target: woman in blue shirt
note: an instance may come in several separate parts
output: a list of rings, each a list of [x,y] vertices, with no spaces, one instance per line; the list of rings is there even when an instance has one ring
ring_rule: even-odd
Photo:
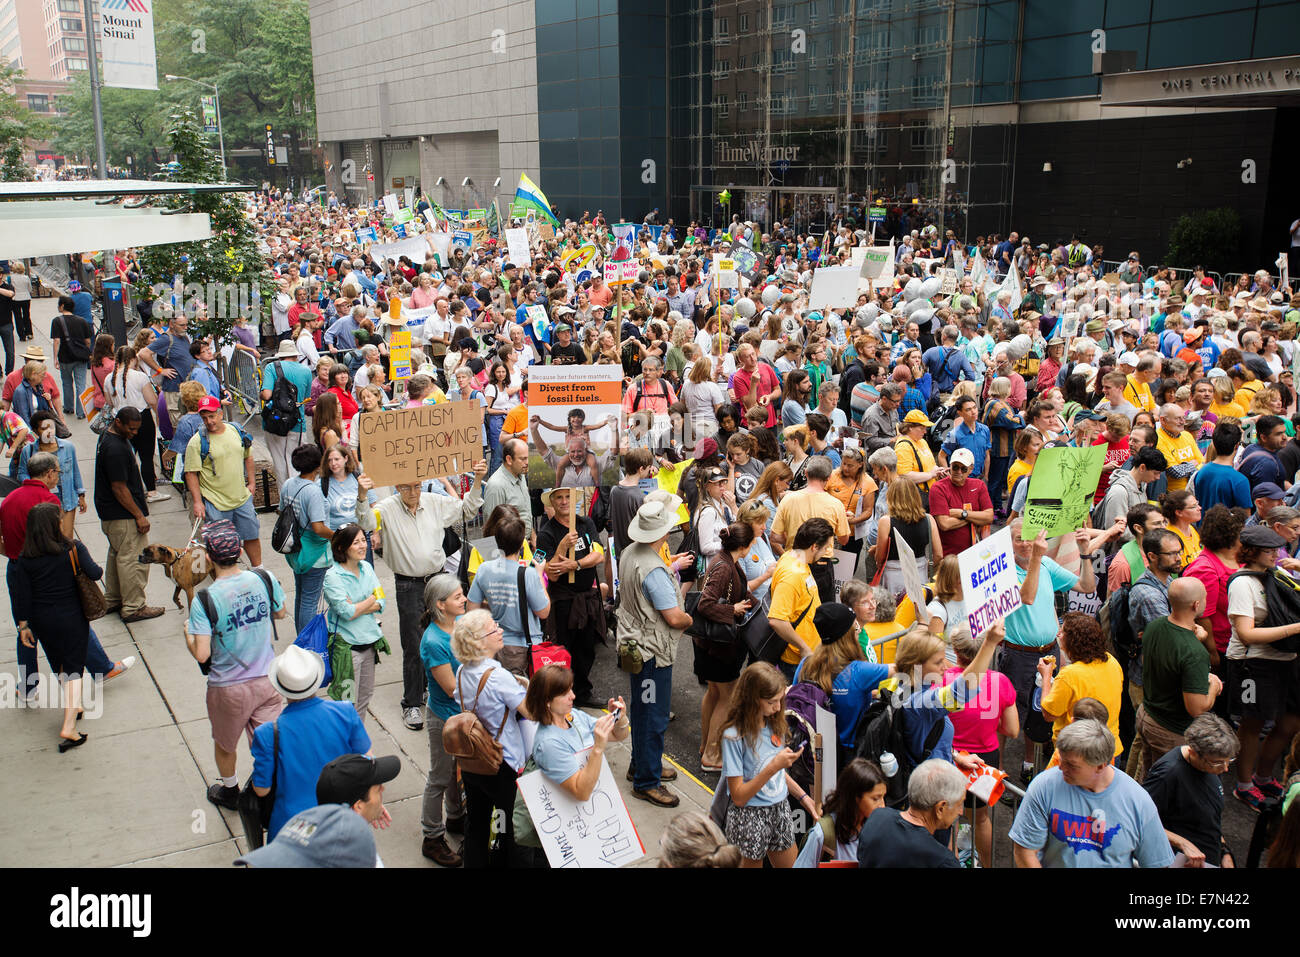
[[[172,482],[183,481],[183,459],[190,439],[204,428],[202,419],[198,412],[198,404],[207,394],[202,384],[196,381],[183,382],[179,389],[181,406],[186,410],[175,426],[172,439],[168,447],[177,457]]]
[[[335,563],[326,570],[323,587],[333,631],[331,642],[332,647],[336,637],[349,647],[353,674],[354,704],[362,721],[374,690],[375,668],[380,644],[383,640],[380,617],[384,606],[383,591],[372,566],[364,558],[367,546],[365,534],[358,525],[348,524],[337,530],[330,539],[331,551]],[[335,667],[335,679],[339,678],[339,669]],[[331,658],[336,657],[331,646]]]
[[[455,674],[460,664],[451,650],[451,635],[456,619],[466,612],[466,597],[456,576],[441,572],[431,578],[423,590],[425,612],[421,619],[425,627],[419,647],[420,658],[428,674],[428,712],[426,720],[430,758],[422,807],[423,855],[444,867],[460,867],[464,859],[446,841],[446,831],[464,834],[465,810],[456,777],[455,759],[447,754],[442,744],[442,730],[447,720],[461,710],[454,699]]]
[[[577,801],[584,802],[590,798],[600,773],[604,750],[609,741],[624,741],[630,733],[630,723],[622,697],[608,699],[608,713],[596,719],[584,711],[574,709],[574,678],[571,669],[557,665],[546,665],[534,674],[528,686],[525,706],[539,724],[531,757],[543,774]],[[589,747],[592,753],[584,760],[583,753]]]
[[[775,508],[769,506],[763,501],[752,499],[740,506],[737,521],[750,526],[754,533],[754,538],[746,552],[738,559],[737,564],[746,579],[749,592],[759,603],[769,598],[771,582],[777,560],[767,538]]]
[[[724,828],[727,839],[741,850],[743,868],[760,868],[765,858],[778,868],[791,868],[797,856],[791,816],[786,797],[793,791],[810,814],[816,815],[814,800],[795,783],[787,771],[802,754],[787,747],[788,731],[784,715],[785,679],[775,666],[759,661],[747,667],[739,678],[722,728],[723,778],[731,794]]]
[[[310,443],[294,448],[290,456],[292,466],[300,474],[285,481],[279,492],[279,512],[292,507],[301,531],[299,548],[285,557],[294,575],[295,593],[294,626],[300,634],[316,614],[326,573],[331,565],[330,542],[333,530],[326,525],[326,507],[324,497],[316,481],[321,465],[320,446]]]
[[[74,537],[76,511],[86,512],[85,490],[76,456],[76,450],[71,441],[57,438],[55,433],[57,420],[52,412],[41,410],[31,416],[31,432],[37,436],[37,441],[25,444],[19,454],[17,477],[20,482],[30,478],[27,467],[30,457],[38,452],[48,452],[56,455],[61,472],[59,485],[56,492],[60,500],[61,512],[61,530],[64,537],[70,539]]]
[[[349,523],[356,523],[366,532],[367,544],[366,561],[373,564],[373,550],[370,540],[370,533],[375,527],[374,511],[370,506],[377,496],[373,496],[373,481],[363,474],[352,449],[343,443],[336,443],[325,453],[321,468],[321,486],[326,505],[325,524],[333,531]]]

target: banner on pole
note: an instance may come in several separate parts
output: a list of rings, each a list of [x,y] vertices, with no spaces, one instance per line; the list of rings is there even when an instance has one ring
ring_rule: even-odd
[[[205,133],[218,133],[218,124],[216,106],[216,97],[213,95],[206,95],[200,97],[203,122],[203,128]]]
[[[103,85],[117,88],[158,90],[152,0],[102,0],[100,7]],[[80,21],[80,4],[77,15]]]

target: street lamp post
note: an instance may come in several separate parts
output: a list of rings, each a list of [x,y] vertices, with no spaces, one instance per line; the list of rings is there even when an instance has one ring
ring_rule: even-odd
[[[224,139],[218,86],[201,81],[185,76],[166,74],[164,78],[168,81],[187,80],[205,88],[211,89],[214,93],[220,152],[223,183],[227,178],[227,172],[224,148]]]

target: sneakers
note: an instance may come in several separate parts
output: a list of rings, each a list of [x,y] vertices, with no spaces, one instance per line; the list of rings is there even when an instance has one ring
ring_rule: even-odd
[[[161,607],[155,606],[144,606],[136,612],[130,615],[124,616],[120,619],[125,623],[130,623],[147,620],[159,617],[163,615],[165,610]]]
[[[449,868],[455,868],[463,866],[463,857],[448,845],[444,837],[440,836],[436,838],[424,838],[422,845],[422,855],[442,867]]]
[[[1256,776],[1252,780],[1252,785],[1262,794],[1266,801],[1274,801],[1282,797],[1284,793],[1284,789],[1276,778],[1270,778],[1266,781],[1262,780]]]
[[[677,807],[680,802],[678,797],[660,785],[646,790],[633,790],[631,794],[640,799],[659,806],[668,808]]]
[[[137,660],[135,656],[128,656],[120,661],[116,662],[114,666],[104,677],[105,681],[115,678],[127,671],[134,666]]]
[[[231,810],[238,810],[238,800],[241,790],[237,787],[225,787],[219,782],[210,786],[207,792],[207,799],[213,804],[219,807]]]
[[[413,731],[419,731],[424,729],[424,720],[422,715],[421,708],[412,706],[403,710],[403,721],[406,728]]]
[[[147,493],[146,498],[148,502],[153,503],[169,500],[170,496],[166,493],[155,489]]]
[[[1234,797],[1255,811],[1260,811],[1266,803],[1266,798],[1259,787],[1252,783],[1243,789],[1239,784],[1233,790]]]

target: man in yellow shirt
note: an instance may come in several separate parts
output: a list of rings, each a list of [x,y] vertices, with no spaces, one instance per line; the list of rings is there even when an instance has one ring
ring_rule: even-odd
[[[934,424],[919,410],[911,410],[900,424],[900,435],[894,446],[898,461],[898,474],[915,483],[922,494],[923,500],[927,498],[929,490],[935,480],[945,477],[948,473],[947,468],[938,468],[925,437],[926,430]]]
[[[811,518],[800,526],[794,536],[791,548],[787,549],[778,562],[772,578],[769,622],[774,632],[788,643],[779,666],[786,679],[792,681],[796,666],[821,643],[813,621],[820,601],[810,566],[835,550],[834,528],[823,518]]]
[[[1193,436],[1184,430],[1186,413],[1179,405],[1171,403],[1160,407],[1160,426],[1157,432],[1157,449],[1163,453],[1168,464],[1166,474],[1169,492],[1184,490],[1190,478],[1203,463],[1199,449]]]
[[[1135,373],[1128,376],[1123,395],[1125,399],[1142,411],[1155,412],[1155,405],[1149,384],[1159,376],[1160,360],[1156,354],[1147,352],[1140,357]]]

